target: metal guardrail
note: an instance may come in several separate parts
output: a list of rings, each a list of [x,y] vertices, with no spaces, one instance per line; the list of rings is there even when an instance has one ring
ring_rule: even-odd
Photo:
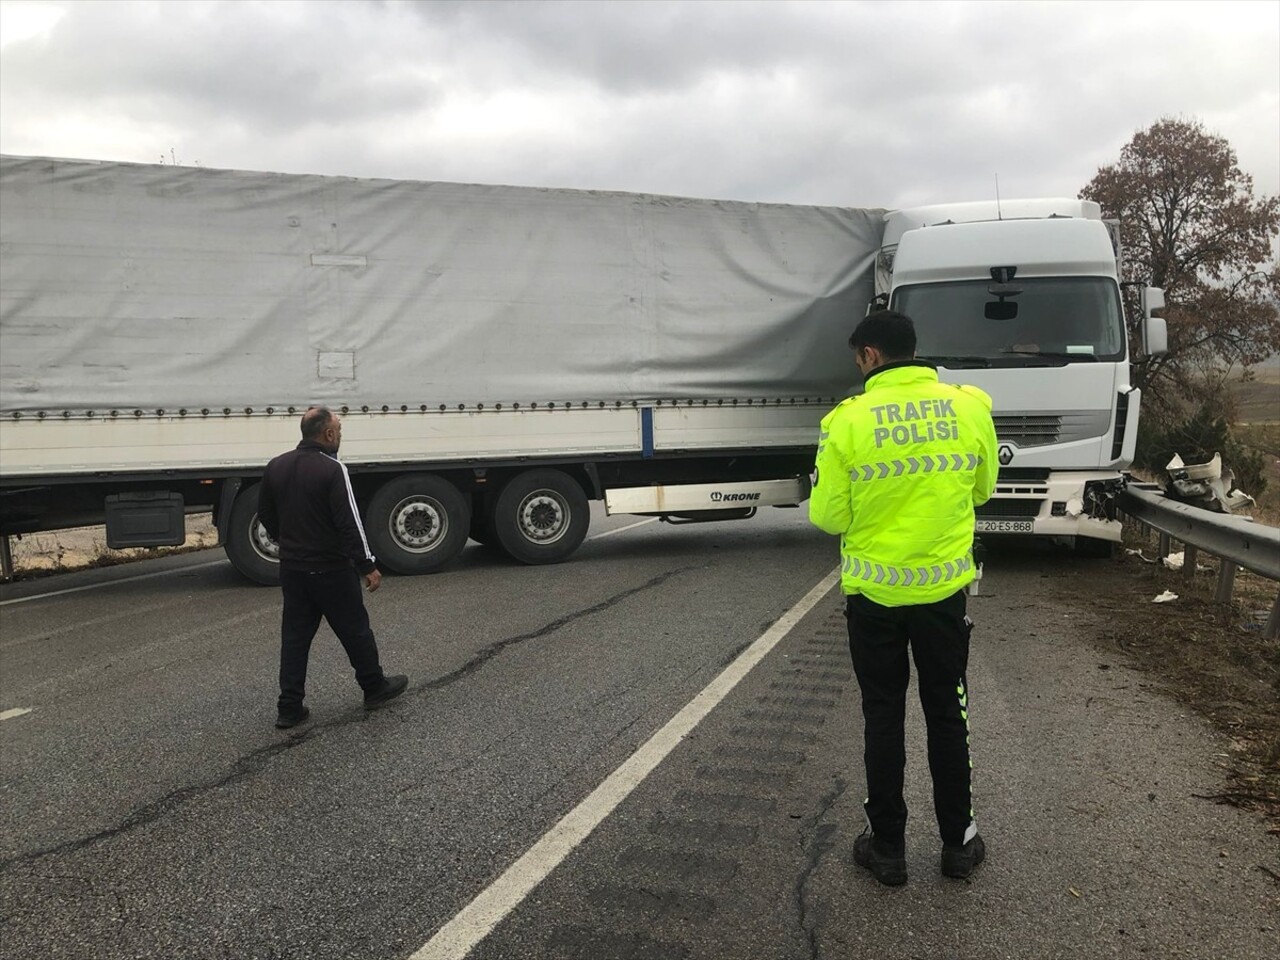
[[[1280,529],[1259,524],[1240,517],[1216,513],[1168,499],[1156,484],[1130,483],[1118,498],[1118,506],[1126,515],[1161,533],[1161,557],[1168,556],[1170,539],[1178,540],[1185,545],[1184,574],[1189,580],[1195,574],[1198,550],[1217,557],[1222,561],[1215,600],[1222,602],[1230,601],[1237,569],[1243,568],[1275,581],[1280,581]],[[1264,629],[1266,639],[1280,639],[1280,594],[1278,594]]]

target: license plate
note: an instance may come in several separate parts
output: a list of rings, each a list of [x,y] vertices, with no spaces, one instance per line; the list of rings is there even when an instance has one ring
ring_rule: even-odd
[[[1032,534],[1034,525],[1032,520],[1011,520],[977,519],[976,524],[976,531],[980,533]]]

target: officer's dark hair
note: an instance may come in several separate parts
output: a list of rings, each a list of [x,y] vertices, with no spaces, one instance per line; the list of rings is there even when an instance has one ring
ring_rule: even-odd
[[[325,431],[331,424],[334,419],[332,411],[323,406],[309,407],[302,417],[300,423],[302,439],[307,440],[315,440],[321,437]]]
[[[914,357],[917,345],[917,340],[913,322],[908,316],[892,310],[878,310],[866,316],[856,327],[849,339],[849,345],[856,352],[866,347],[874,347],[882,353],[886,361],[908,360]]]

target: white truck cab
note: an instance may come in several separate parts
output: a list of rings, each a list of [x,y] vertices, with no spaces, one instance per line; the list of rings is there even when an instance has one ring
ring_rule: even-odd
[[[1130,383],[1130,356],[1120,290],[1120,250],[1117,235],[1103,219],[1098,204],[1071,198],[939,205],[889,212],[876,272],[878,301],[911,317],[916,325],[919,357],[935,364],[943,381],[974,384],[992,395],[1001,471],[994,497],[978,511],[977,532],[1073,537],[1082,553],[1102,553],[1122,535],[1111,504],[1133,459],[1141,393]],[[1143,295],[1145,352],[1154,356],[1165,351],[1165,322],[1150,315],[1164,304],[1161,291],[1147,287]]]

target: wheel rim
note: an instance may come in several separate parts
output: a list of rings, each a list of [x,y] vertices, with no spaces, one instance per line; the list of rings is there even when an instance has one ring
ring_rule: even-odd
[[[390,512],[388,523],[388,530],[393,540],[399,548],[407,552],[420,554],[429,552],[437,547],[446,538],[449,528],[448,514],[439,501],[427,496],[417,495],[400,500]]]
[[[555,490],[543,489],[529,493],[521,503],[517,512],[517,526],[522,536],[530,542],[541,545],[554,543],[564,537],[570,528],[571,511],[567,500]]]
[[[275,563],[279,562],[279,544],[268,533],[255,514],[250,522],[249,542],[256,555],[267,562]]]

